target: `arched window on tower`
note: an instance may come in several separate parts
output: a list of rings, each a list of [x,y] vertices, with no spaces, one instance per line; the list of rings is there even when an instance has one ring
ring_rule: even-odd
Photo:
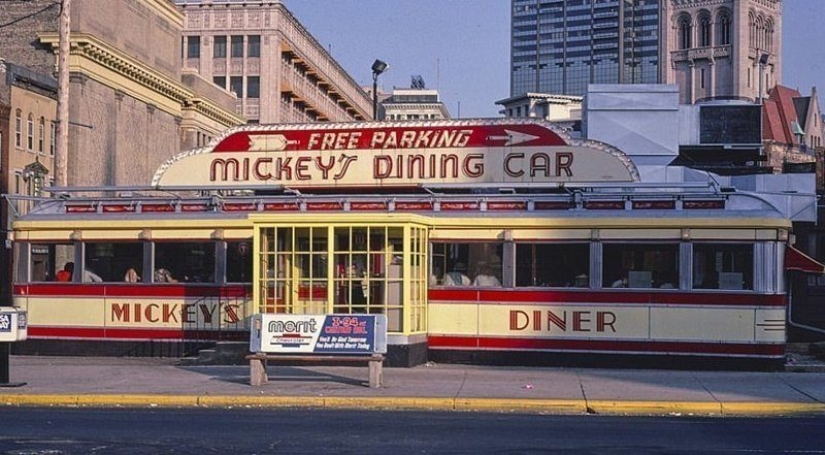
[[[692,29],[691,18],[688,16],[682,16],[679,20],[678,25],[680,40],[680,49],[690,49],[692,46]]]
[[[727,45],[731,44],[730,39],[731,22],[729,13],[726,11],[722,11],[717,17],[717,26],[718,28],[716,36],[716,45]]]
[[[766,23],[765,28],[764,47],[767,51],[772,52],[773,48],[774,22],[769,18]]]
[[[758,46],[756,40],[756,21],[755,17],[751,14],[749,14],[749,46],[752,48],[757,48]]]
[[[764,39],[765,33],[765,25],[763,16],[758,16],[756,20],[756,25],[755,36],[756,42],[754,47],[758,49],[765,49]]]
[[[699,47],[707,47],[711,46],[711,24],[709,16],[702,16],[699,20]]]

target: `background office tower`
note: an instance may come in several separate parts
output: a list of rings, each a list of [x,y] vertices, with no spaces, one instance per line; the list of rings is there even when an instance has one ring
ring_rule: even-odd
[[[588,84],[666,83],[679,85],[680,103],[691,103],[710,97],[738,97],[758,101],[773,86],[781,83],[781,0],[512,0],[511,75],[511,96],[532,92],[584,96]]]
[[[512,0],[511,96],[533,92],[583,96],[589,84],[640,83],[661,83],[659,37],[661,28],[659,0],[638,1],[616,0],[595,1],[585,0]]]

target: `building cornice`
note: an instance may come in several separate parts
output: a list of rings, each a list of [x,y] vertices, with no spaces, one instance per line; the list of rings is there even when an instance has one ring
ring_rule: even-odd
[[[130,57],[92,35],[80,33],[72,33],[70,43],[70,71],[86,75],[95,80],[159,108],[175,116],[180,116],[182,109],[195,106],[197,112],[228,126],[246,123],[243,118],[211,101],[200,96],[181,83]],[[37,35],[42,43],[49,45],[56,54],[58,50],[58,35],[54,33],[42,33]]]
[[[179,9],[169,0],[144,0],[143,4],[159,15],[177,26],[181,30],[184,26],[185,14]]]

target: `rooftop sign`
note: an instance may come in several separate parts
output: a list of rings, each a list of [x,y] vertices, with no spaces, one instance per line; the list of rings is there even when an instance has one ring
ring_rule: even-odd
[[[545,122],[508,120],[397,123],[343,123],[298,125],[248,126],[231,130],[207,147],[178,155],[158,169],[152,184],[158,186],[251,186],[326,187],[413,186],[421,184],[487,184],[589,182],[629,182],[638,180],[638,172],[624,153],[602,143],[569,139]]]

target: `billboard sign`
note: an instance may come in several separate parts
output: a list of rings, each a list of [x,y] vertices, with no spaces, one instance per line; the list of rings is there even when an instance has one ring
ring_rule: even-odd
[[[250,334],[250,351],[264,353],[307,353],[330,354],[360,354],[387,353],[387,320],[385,315],[340,314],[318,315],[290,314],[257,314],[253,316]]]

